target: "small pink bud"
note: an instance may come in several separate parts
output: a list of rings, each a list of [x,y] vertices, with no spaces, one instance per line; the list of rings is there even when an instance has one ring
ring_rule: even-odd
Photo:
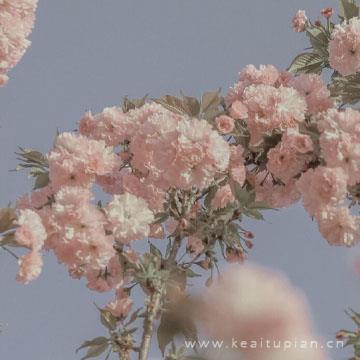
[[[245,243],[248,248],[249,249],[253,248],[254,245],[252,241],[248,240],[246,240]]]
[[[252,232],[248,231],[244,234],[245,237],[249,239],[253,239],[254,238],[254,234]]]
[[[0,87],[5,85],[6,84],[8,80],[8,76],[3,74],[1,74],[0,77]]]
[[[180,221],[180,228],[181,230],[185,230],[188,226],[188,221],[186,219],[182,218]]]
[[[322,9],[321,14],[326,18],[330,18],[333,14],[333,9],[331,7],[327,7],[327,8]]]
[[[233,131],[234,127],[234,119],[226,115],[224,115],[217,117],[215,121],[216,121],[217,128],[221,134],[227,134]]]
[[[348,333],[347,332],[342,330],[343,331],[338,331],[336,334],[336,339],[340,340],[345,339],[348,335]]]
[[[210,260],[203,260],[196,263],[196,264],[202,268],[202,269],[207,270],[210,268]]]

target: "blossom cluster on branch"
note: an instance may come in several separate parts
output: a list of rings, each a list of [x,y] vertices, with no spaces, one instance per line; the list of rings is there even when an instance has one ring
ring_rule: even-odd
[[[182,348],[177,350],[175,338],[180,333],[188,339],[196,339],[196,328],[188,316],[173,318],[175,312],[187,307],[187,286],[190,279],[199,275],[193,269],[209,273],[206,285],[211,289],[201,298],[199,314],[211,335],[229,338],[229,334],[257,339],[266,336],[281,339],[299,336],[310,340],[314,333],[303,297],[281,277],[252,266],[224,272],[222,281],[214,282],[214,274],[219,272],[220,255],[230,263],[243,263],[254,243],[254,234],[243,226],[243,217],[263,219],[262,211],[291,205],[299,201],[318,225],[320,233],[332,245],[352,247],[360,241],[360,217],[356,212],[360,199],[360,111],[349,106],[360,99],[358,71],[360,67],[360,30],[359,8],[350,0],[342,0],[342,24],[334,25],[332,8],[321,11],[326,23],[311,22],[301,10],[293,20],[294,31],[306,33],[311,43],[311,51],[297,56],[287,70],[279,70],[274,65],[246,66],[239,74],[239,79],[222,98],[219,91],[206,92],[198,99],[183,95],[177,97],[168,95],[157,99],[124,100],[121,105],[106,108],[98,114],[85,113],[74,132],[58,133],[53,148],[46,154],[20,148],[18,169],[27,169],[35,179],[34,190],[18,199],[15,208],[2,209],[0,215],[1,248],[22,247],[28,251],[19,258],[18,280],[26,284],[39,276],[42,268],[42,250],[52,251],[73,278],[85,278],[89,289],[100,292],[113,291],[116,298],[100,310],[101,320],[109,332],[109,338],[101,337],[85,343],[81,348],[89,348],[84,360],[107,351],[117,353],[122,360],[129,359],[137,352],[140,360],[148,359],[151,336],[159,316],[158,339],[160,348],[167,359],[191,359]],[[145,307],[133,312],[132,289],[141,288],[146,296]],[[248,359],[280,359],[282,355],[273,349],[265,354],[258,351],[245,352]],[[323,351],[302,352],[294,348],[291,359],[324,359]],[[134,322],[143,320],[143,331],[140,344],[136,342]],[[325,83],[319,73],[326,68],[333,70],[329,85]],[[208,317],[216,310],[226,322],[226,329],[219,326],[216,318]],[[138,240],[149,245],[149,251],[142,253],[134,245]],[[162,239],[167,245],[157,244],[156,239]]]
[[[8,80],[8,71],[17,65],[31,43],[28,39],[33,27],[35,18],[35,13],[37,6],[37,0],[1,0],[0,3],[0,86],[5,85]]]

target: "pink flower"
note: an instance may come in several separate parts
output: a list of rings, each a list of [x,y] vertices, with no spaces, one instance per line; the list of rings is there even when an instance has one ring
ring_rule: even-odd
[[[305,31],[305,28],[308,20],[306,14],[304,10],[298,10],[292,21],[292,26],[294,31],[298,32],[302,32]]]
[[[8,80],[7,72],[14,67],[15,67],[22,57],[29,46],[30,42],[27,38],[32,30],[35,18],[35,13],[37,5],[37,0],[2,0],[0,3],[0,80],[0,86],[3,86]]]
[[[115,171],[110,174],[96,177],[96,184],[98,184],[102,189],[105,193],[113,195],[115,194],[119,194],[123,192],[123,184],[124,170],[123,172],[117,171]]]
[[[116,299],[108,304],[105,309],[109,311],[115,316],[120,318],[125,317],[126,317],[131,310],[133,302],[122,288],[119,288],[116,293]]]
[[[115,237],[124,243],[128,243],[133,240],[139,240],[148,236],[150,232],[150,225],[154,220],[154,216],[152,212],[149,208],[145,200],[137,197],[129,193],[125,193],[122,195],[115,195],[112,201],[107,206],[105,210],[109,226]]]
[[[52,195],[52,190],[50,186],[46,186],[42,188],[32,192],[29,196],[29,194],[24,195],[17,200],[16,204],[16,208],[19,209],[25,209],[30,208],[34,210],[34,209],[38,209],[42,207],[48,203]]]
[[[187,242],[187,248],[190,252],[194,258],[201,254],[204,249],[204,247],[203,243],[201,239],[194,235],[193,236],[189,236]]]
[[[310,169],[301,176],[297,183],[298,188],[302,194],[303,198],[304,207],[311,215],[315,215],[316,212],[329,205],[335,205],[341,201],[345,196],[347,192],[347,176],[341,168],[330,168],[321,166],[314,169]]]
[[[109,236],[105,233],[105,229],[106,219],[104,213],[96,206],[90,203],[91,194],[89,190],[81,187],[65,187],[55,194],[55,201],[52,205],[47,214],[47,227],[49,238],[46,243],[46,248],[54,250],[59,262],[64,263],[68,268],[71,276],[78,278],[94,270],[99,274],[108,266],[111,258],[115,256],[115,251],[113,247],[113,237]]]
[[[217,191],[213,199],[212,198],[211,206],[215,209],[225,208],[228,204],[234,202],[235,198],[231,190],[230,185],[225,185],[220,188]]]
[[[103,140],[109,146],[117,146],[126,140],[130,140],[137,129],[139,124],[132,119],[129,115],[124,113],[121,108],[117,107],[106,108],[100,113],[94,116],[92,116],[91,112],[87,112],[84,117],[80,120],[79,129],[81,133],[95,140]]]
[[[345,171],[348,176],[348,181],[350,185],[353,185],[360,181],[360,112],[352,109],[347,109],[344,111],[338,111],[335,109],[331,109],[320,117],[318,121],[318,127],[321,133],[320,142],[324,157],[328,166],[333,167],[340,167]]]
[[[277,208],[281,208],[288,207],[292,205],[298,201],[301,196],[296,186],[296,179],[289,180],[285,185],[279,184],[274,183],[271,176],[263,171],[259,173],[256,177],[251,174],[253,176],[248,176],[248,180],[255,186],[256,197],[256,201],[264,202],[266,204],[270,207]]]
[[[305,100],[295,89],[284,87],[276,88],[266,85],[251,85],[245,89],[244,96],[244,104],[248,107],[249,115],[247,122],[251,137],[251,144],[255,145],[262,141],[263,135],[269,135],[274,129],[284,130],[291,128],[297,128],[299,124],[305,120],[306,104]]]
[[[300,134],[296,131],[288,130],[283,136],[282,141],[275,147],[270,150],[267,155],[268,159],[267,168],[275,177],[281,180],[285,183],[292,179],[302,171],[305,169],[306,165],[312,156],[307,154],[313,150],[313,145],[310,136]]]
[[[289,85],[293,87],[305,98],[307,105],[307,109],[310,114],[314,114],[328,110],[329,108],[333,106],[333,101],[330,97],[330,92],[327,88],[320,76],[316,74],[302,74],[295,77],[290,81]]]
[[[338,71],[340,74],[345,76],[353,74],[360,70],[360,19],[357,17],[349,19],[349,21],[336,26],[332,34],[329,46],[329,59],[330,65],[333,69]]]
[[[272,65],[260,65],[258,70],[254,65],[250,64],[245,67],[239,74],[239,79],[241,82],[245,82],[249,85],[250,84],[255,84],[274,85],[278,79],[279,75],[279,71]]]
[[[55,191],[60,189],[65,186],[72,186],[76,187],[79,186],[83,187],[87,187],[94,181],[95,177],[94,175],[86,173],[85,169],[82,163],[76,159],[71,157],[67,158],[62,157],[62,155],[58,154],[50,154],[49,163],[49,175],[51,186]]]
[[[344,246],[344,245],[349,247],[355,245],[360,239],[360,222],[359,217],[351,215],[348,208],[344,207],[337,208],[333,207],[329,207],[322,210],[315,216],[318,222],[320,232],[329,243],[329,244],[339,246]]]
[[[324,131],[320,137],[320,144],[327,166],[332,167],[339,167],[343,169],[347,175],[349,184],[353,185],[360,181],[360,144],[357,139],[356,135],[342,131],[334,130],[336,131]]]
[[[156,186],[151,180],[150,178],[140,178],[135,175],[131,173],[127,173],[123,171],[121,176],[121,180],[122,186],[120,193],[128,192],[138,197],[140,197],[146,200],[150,209],[155,213],[162,212],[163,210],[163,205],[165,201],[165,191]]]
[[[85,136],[73,133],[62,133],[57,137],[54,149],[48,154],[51,185],[54,189],[58,189],[62,186],[70,185],[71,186],[86,186],[95,180],[95,175],[105,175],[112,172],[119,161],[116,155],[111,147],[107,147],[104,141],[98,141],[89,139]]]
[[[238,119],[243,119],[247,118],[248,114],[248,110],[247,108],[241,101],[237,100],[236,101],[232,103],[230,110],[230,114],[233,118]]]
[[[285,147],[292,150],[299,155],[304,155],[312,152],[314,147],[313,142],[310,136],[303,134],[299,133],[297,130],[293,129],[289,129],[283,134],[281,143]]]
[[[218,133],[211,129],[210,125],[205,120],[189,119],[185,119],[179,123],[178,130],[178,160],[173,164],[178,165],[178,169],[174,175],[174,179],[179,178],[178,186],[181,188],[189,188],[196,185],[199,188],[203,188],[209,185],[217,173],[225,170],[228,166],[230,153],[228,144],[225,141]]]
[[[18,227],[15,233],[15,238],[18,244],[26,247],[34,251],[38,251],[42,248],[47,237],[47,234],[40,217],[37,213],[29,209],[24,210],[20,210],[19,216],[17,221]]]
[[[321,133],[325,133],[326,137],[335,137],[343,133],[347,133],[354,137],[354,140],[360,140],[360,111],[351,108],[347,108],[344,110],[330,109],[325,113],[319,115],[318,122],[318,127]]]
[[[230,149],[231,153],[230,154],[230,161],[229,168],[230,174],[232,179],[239,183],[242,187],[246,179],[246,174],[245,161],[243,157],[244,148],[240,145],[236,145],[238,146],[231,146]]]
[[[157,187],[166,191],[172,186],[184,189],[189,189],[193,186],[203,188],[209,185],[217,173],[225,171],[228,165],[230,152],[228,144],[205,120],[191,119],[168,112],[150,116],[142,125],[130,145],[130,151],[133,155],[131,164],[144,175],[148,175],[148,179]]]
[[[72,133],[64,133],[59,135],[56,141],[55,147],[55,151],[63,152],[62,153],[64,157],[70,156],[77,159],[83,163],[86,172],[90,174],[103,175],[112,172],[115,167],[118,160],[111,147],[106,146],[104,141],[89,140],[88,138]]]
[[[231,133],[233,131],[234,127],[234,119],[231,118],[231,117],[224,115],[217,117],[215,121],[218,129],[220,133],[225,134]]]
[[[153,224],[151,225],[150,226],[150,230],[149,237],[150,237],[154,239],[163,239],[165,235],[164,229],[162,225],[160,224]]]
[[[268,85],[274,86],[278,79],[280,74],[278,70],[272,65],[260,65],[258,70],[254,65],[250,64],[245,67],[239,74],[239,81],[234,86],[230,88],[225,98],[225,102],[227,106],[230,106],[237,101],[242,100],[243,94],[246,87],[254,84],[259,85],[259,84]],[[241,106],[241,110],[243,113],[246,109]],[[241,104],[236,104],[235,109],[239,105]]]
[[[254,265],[248,265],[233,266],[223,273],[221,279],[208,289],[202,298],[201,314],[204,320],[205,327],[212,337],[231,342],[233,338],[245,341],[259,341],[263,339],[278,341],[313,338],[312,324],[309,318],[309,310],[303,294],[295,288],[281,275]],[[249,347],[243,351],[249,359],[274,359],[283,352],[274,348],[266,349],[253,349]],[[303,359],[308,357],[301,357],[301,351],[295,359]],[[319,355],[316,359],[325,359]]]
[[[84,274],[88,282],[87,285],[88,288],[95,291],[102,292],[108,291],[112,289],[116,289],[123,285],[124,281],[124,276],[122,267],[121,267],[118,255],[114,255],[109,261],[105,269],[91,268]]]
[[[27,254],[21,257],[18,262],[20,267],[16,280],[24,284],[28,284],[31,281],[37,279],[40,274],[42,269],[43,263],[42,258],[38,251],[32,251]]]
[[[172,218],[170,218],[165,222],[165,226],[167,233],[171,235],[172,234],[176,231],[179,225],[179,221],[176,220]]]

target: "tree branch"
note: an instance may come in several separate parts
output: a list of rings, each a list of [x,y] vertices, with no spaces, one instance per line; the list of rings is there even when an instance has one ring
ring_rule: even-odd
[[[150,301],[148,305],[144,321],[143,330],[143,334],[140,348],[139,353],[139,360],[147,360],[148,358],[150,348],[151,340],[154,328],[154,323],[157,315],[160,310],[162,301],[163,291],[161,290],[156,290],[150,297]]]
[[[19,256],[18,256],[12,251],[5,246],[1,245],[0,244],[0,248],[1,248],[5,251],[7,252],[16,259],[18,260],[19,258]]]
[[[156,319],[157,315],[161,309],[163,299],[164,291],[164,287],[159,288],[161,289],[156,289],[150,296],[150,300],[148,304],[144,321],[142,339],[139,351],[139,360],[148,360],[149,351],[150,351],[151,340],[154,329],[154,323]],[[180,236],[175,237],[175,238],[171,248],[170,253],[166,261],[166,268],[170,267],[176,263],[176,258],[181,245],[182,240]]]

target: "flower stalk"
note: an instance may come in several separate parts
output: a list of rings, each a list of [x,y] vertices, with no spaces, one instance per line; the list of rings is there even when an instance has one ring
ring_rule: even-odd
[[[139,351],[139,360],[147,360],[148,358],[151,343],[152,335],[154,331],[154,325],[157,315],[161,309],[162,300],[163,294],[163,290],[159,289],[154,291],[150,296],[150,300],[147,306],[146,313],[143,326],[143,332],[142,339]]]

